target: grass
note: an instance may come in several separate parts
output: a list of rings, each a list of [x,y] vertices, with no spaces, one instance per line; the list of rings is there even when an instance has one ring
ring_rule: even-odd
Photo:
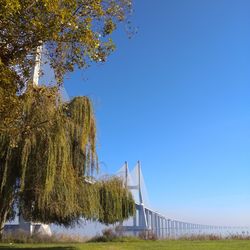
[[[62,243],[54,244],[6,244],[0,244],[0,250],[7,249],[20,249],[35,250],[33,249],[42,250],[48,249],[55,250],[158,250],[162,249],[173,250],[250,250],[250,240],[213,240],[207,241],[203,240],[199,241],[181,240],[167,240],[165,241],[147,241],[125,242],[99,243],[90,243],[68,244],[60,244]]]

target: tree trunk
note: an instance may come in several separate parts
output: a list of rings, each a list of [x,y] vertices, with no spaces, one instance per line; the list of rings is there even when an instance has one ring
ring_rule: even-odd
[[[2,241],[3,235],[3,231],[5,222],[1,221],[0,224],[0,243]]]
[[[6,193],[4,192],[0,193],[0,240],[2,239],[4,228],[4,226],[8,218],[8,214],[9,214],[12,208],[12,204],[14,200],[14,193],[12,189],[11,191],[10,191]]]
[[[0,241],[1,241],[3,236],[4,226],[6,222],[8,212],[6,211],[0,214]]]

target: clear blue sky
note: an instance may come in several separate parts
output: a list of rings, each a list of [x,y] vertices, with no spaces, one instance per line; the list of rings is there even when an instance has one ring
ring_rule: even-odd
[[[195,222],[228,225],[250,225],[250,0],[148,0],[134,2],[133,26],[138,27],[138,33],[132,39],[128,39],[123,26],[113,36],[118,48],[104,65],[94,65],[85,72],[77,71],[66,80],[66,89],[70,97],[77,95],[89,95],[94,103],[98,127],[98,149],[102,172],[115,173],[126,159],[132,169],[137,160],[141,160],[144,176],[152,206],[170,218]]]

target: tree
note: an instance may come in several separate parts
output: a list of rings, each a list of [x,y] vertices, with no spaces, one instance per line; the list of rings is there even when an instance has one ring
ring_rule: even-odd
[[[78,222],[82,216],[88,219],[94,219],[104,223],[113,223],[129,217],[134,213],[134,204],[131,193],[124,186],[120,179],[114,178],[89,183],[85,178],[98,168],[98,163],[95,149],[96,137],[95,121],[90,100],[86,97],[76,97],[68,103],[61,102],[58,85],[62,84],[65,73],[73,70],[75,66],[85,67],[92,61],[104,61],[109,54],[114,48],[112,41],[105,38],[116,28],[116,23],[123,20],[130,10],[131,6],[130,0],[11,0],[1,0],[0,5],[0,236],[4,223],[14,214],[14,207],[18,206],[25,219],[47,223],[56,223],[60,225],[68,226]],[[37,49],[42,43],[46,46],[50,65],[55,71],[57,86],[53,87],[32,87],[31,76]]]
[[[131,10],[131,0],[28,0],[0,0],[0,106],[1,118],[5,118],[1,124],[1,128],[9,128],[10,122],[14,124],[10,118],[17,117],[8,113],[9,108],[18,107],[16,97],[17,92],[21,93],[26,84],[30,81],[30,77],[34,64],[34,57],[37,52],[37,48],[42,44],[46,44],[48,62],[55,71],[56,79],[59,84],[63,82],[63,77],[68,71],[73,71],[75,66],[82,68],[88,66],[91,61],[99,62],[105,61],[106,57],[114,50],[114,45],[108,36],[115,30],[117,22],[122,21],[128,16]]]

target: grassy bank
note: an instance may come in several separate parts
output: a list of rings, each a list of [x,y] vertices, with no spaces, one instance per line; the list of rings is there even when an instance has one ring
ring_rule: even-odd
[[[230,240],[208,241],[201,241],[179,240],[167,241],[148,241],[128,242],[106,243],[92,243],[70,244],[11,244],[0,244],[0,250],[5,249],[25,249],[30,250],[34,249],[43,250],[47,249],[56,250],[157,250],[161,249],[174,250],[250,250],[250,241],[246,240]]]

